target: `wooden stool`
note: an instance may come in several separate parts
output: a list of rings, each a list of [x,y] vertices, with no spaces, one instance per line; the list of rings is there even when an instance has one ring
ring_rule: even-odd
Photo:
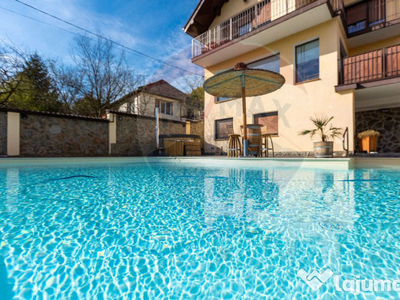
[[[264,133],[263,132],[261,142],[262,140],[261,153],[261,157],[269,157],[269,150],[272,150],[272,157],[274,157],[274,147],[272,139],[272,134]],[[269,147],[269,140],[271,144],[271,147]]]
[[[241,153],[241,149],[240,136],[239,134],[229,134],[228,148],[227,155],[229,157],[239,157]]]

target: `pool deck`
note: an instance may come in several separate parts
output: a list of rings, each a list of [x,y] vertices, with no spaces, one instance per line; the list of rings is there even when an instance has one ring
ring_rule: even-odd
[[[43,158],[18,158],[4,157],[0,158],[0,167],[9,167],[15,165],[37,166],[53,164],[80,163],[90,164],[109,163],[155,163],[159,162],[168,163],[181,164],[179,163],[190,164],[219,166],[262,167],[285,167],[308,168],[321,169],[344,170],[364,168],[387,168],[400,170],[400,157],[361,157],[339,158],[259,158],[252,157],[248,158],[233,158],[222,156],[202,156],[200,157],[65,157]]]

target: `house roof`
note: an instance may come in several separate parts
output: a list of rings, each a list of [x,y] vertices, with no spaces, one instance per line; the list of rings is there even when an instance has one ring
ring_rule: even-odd
[[[136,90],[131,92],[124,96],[120,99],[116,101],[113,105],[120,105],[126,102],[128,98],[133,96],[137,93],[143,92],[151,94],[156,96],[160,96],[176,100],[189,102],[191,99],[191,97],[174,87],[164,80],[160,80],[140,87]]]
[[[196,37],[201,34],[207,31],[212,23],[216,16],[220,15],[221,9],[224,3],[229,1],[223,0],[200,0],[190,18],[183,29],[186,33],[193,37]]]
[[[188,95],[184,93],[178,89],[174,87],[164,80],[162,78],[161,80],[151,83],[141,87],[139,87],[138,91],[147,93],[172,99],[184,101],[188,98]]]

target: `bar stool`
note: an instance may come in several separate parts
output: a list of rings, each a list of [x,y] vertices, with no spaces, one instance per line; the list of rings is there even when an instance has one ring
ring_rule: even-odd
[[[272,157],[274,157],[274,147],[272,138],[272,134],[267,133],[267,128],[265,125],[263,128],[262,126],[261,141],[262,145],[261,146],[260,156],[263,157],[269,157],[269,151],[272,150]],[[271,145],[269,148],[269,141]]]
[[[234,134],[233,131],[233,125],[227,125],[227,129],[229,138],[228,143],[228,147],[227,156],[230,157],[238,157],[241,155],[241,151],[240,134]]]

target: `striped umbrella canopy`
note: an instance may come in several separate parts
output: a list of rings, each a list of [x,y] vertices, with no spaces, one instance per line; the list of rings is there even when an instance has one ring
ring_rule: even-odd
[[[244,156],[247,156],[248,151],[247,147],[248,141],[247,143],[246,102],[246,96],[257,96],[270,93],[280,88],[285,82],[285,78],[281,75],[272,71],[257,69],[249,69],[245,63],[239,63],[235,65],[234,69],[219,73],[209,78],[204,82],[203,87],[206,92],[214,96],[221,97],[237,98],[242,97],[242,105],[243,127],[244,137],[243,142]]]

